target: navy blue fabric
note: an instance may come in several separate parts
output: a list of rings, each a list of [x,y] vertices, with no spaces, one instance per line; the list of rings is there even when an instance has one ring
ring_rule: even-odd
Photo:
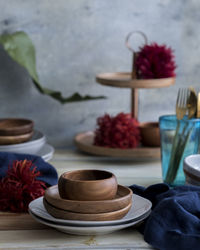
[[[182,186],[171,188],[166,184],[156,184],[145,188],[140,186],[134,185],[130,187],[134,193],[139,195],[148,199],[152,202],[153,206],[153,210],[151,214],[141,229],[144,236],[144,240],[150,244],[157,249],[166,250],[200,250],[200,187],[194,186]]]
[[[33,155],[23,154],[10,153],[4,152],[0,152],[0,179],[4,177],[6,175],[8,168],[8,166],[12,166],[12,162],[15,160],[23,160],[25,159],[33,161],[33,163],[36,167],[37,165],[37,170],[40,171],[41,175],[42,176],[37,177],[37,179],[42,181],[46,183],[49,186],[56,185],[58,181],[58,177],[57,172],[53,166],[43,160],[41,157]]]

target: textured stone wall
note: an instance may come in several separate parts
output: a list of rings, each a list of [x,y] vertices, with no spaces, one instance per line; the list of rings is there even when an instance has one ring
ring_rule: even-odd
[[[175,50],[176,60],[178,67],[176,85],[169,88],[145,90],[140,90],[140,100],[139,117],[140,121],[150,121],[157,120],[160,115],[173,113],[177,91],[179,87],[192,85],[198,87],[200,82],[200,72],[199,68],[200,60],[200,34],[198,30],[200,17],[200,2],[193,0],[188,1],[183,0],[80,0],[0,0],[0,32],[12,32],[22,30],[28,33],[35,45],[37,56],[37,68],[41,83],[47,87],[61,90],[66,97],[78,90],[81,94],[106,95],[108,99],[102,100],[62,105],[49,97],[38,93],[24,69],[14,63],[0,47],[0,110],[1,117],[8,117],[13,116],[30,118],[34,120],[37,128],[46,134],[50,143],[57,147],[66,147],[72,145],[74,135],[81,131],[94,129],[96,118],[106,112],[115,114],[121,111],[129,112],[130,108],[129,90],[101,86],[95,82],[95,74],[102,72],[129,71],[131,67],[131,54],[124,45],[125,36],[132,30],[143,30],[148,37],[149,41],[156,41],[161,44],[166,43]]]

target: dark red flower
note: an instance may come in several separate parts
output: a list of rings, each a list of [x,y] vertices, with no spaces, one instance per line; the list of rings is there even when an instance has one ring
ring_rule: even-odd
[[[112,117],[107,114],[97,119],[97,126],[98,126],[95,132],[94,145],[115,148],[120,148],[124,149],[129,148],[134,148],[138,146],[140,142],[141,138],[140,135],[140,131],[138,127],[138,121],[129,114],[128,114],[121,113],[114,117]]]
[[[136,65],[137,76],[138,78],[147,79],[161,78],[174,77],[175,75],[175,70],[176,66],[175,64],[174,55],[172,49],[168,47],[165,45],[159,45],[156,43],[151,43],[153,44],[143,46],[138,53],[138,56],[136,60]]]
[[[1,179],[0,184],[0,210],[2,211],[23,212],[27,212],[28,208],[28,204],[33,200],[39,197],[44,195],[44,191],[46,187],[44,182],[35,179],[39,176],[41,172],[37,171],[37,167],[33,165],[32,161],[26,160],[21,161],[13,161],[12,167],[9,167],[7,174],[5,177]]]

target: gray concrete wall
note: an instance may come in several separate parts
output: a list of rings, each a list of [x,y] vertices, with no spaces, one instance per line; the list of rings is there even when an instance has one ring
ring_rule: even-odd
[[[132,30],[141,30],[145,32],[149,40],[167,44],[175,50],[176,60],[178,67],[176,85],[170,88],[145,90],[140,90],[140,100],[139,117],[140,121],[157,120],[160,115],[173,113],[177,91],[179,87],[192,85],[198,87],[200,82],[200,72],[199,68],[200,60],[200,34],[199,30],[200,10],[200,1],[194,0],[93,0],[0,0],[0,33],[17,31],[22,30],[28,33],[35,45],[37,56],[37,68],[41,83],[47,87],[61,90],[66,97],[76,91],[82,94],[101,95],[106,95],[109,99],[62,105],[49,97],[39,94],[31,82],[26,72],[12,61],[0,47],[0,117],[6,117],[15,116],[32,118],[35,122],[37,127],[46,134],[50,143],[57,147],[66,147],[72,145],[74,135],[80,131],[93,130],[95,126],[96,118],[106,112],[113,114],[123,111],[128,113],[130,109],[129,90],[101,86],[95,82],[95,74],[102,72],[129,71],[131,67],[131,55],[124,45],[125,36]]]

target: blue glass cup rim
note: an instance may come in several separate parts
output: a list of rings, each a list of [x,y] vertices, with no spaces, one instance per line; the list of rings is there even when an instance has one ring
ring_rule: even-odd
[[[162,121],[169,121],[170,122],[174,120],[175,122],[177,119],[175,114],[173,115],[164,115],[159,117],[159,123],[162,119]],[[195,118],[187,119],[187,117],[186,115],[183,119],[183,121],[186,120],[184,121],[196,122],[200,122],[200,118]]]

